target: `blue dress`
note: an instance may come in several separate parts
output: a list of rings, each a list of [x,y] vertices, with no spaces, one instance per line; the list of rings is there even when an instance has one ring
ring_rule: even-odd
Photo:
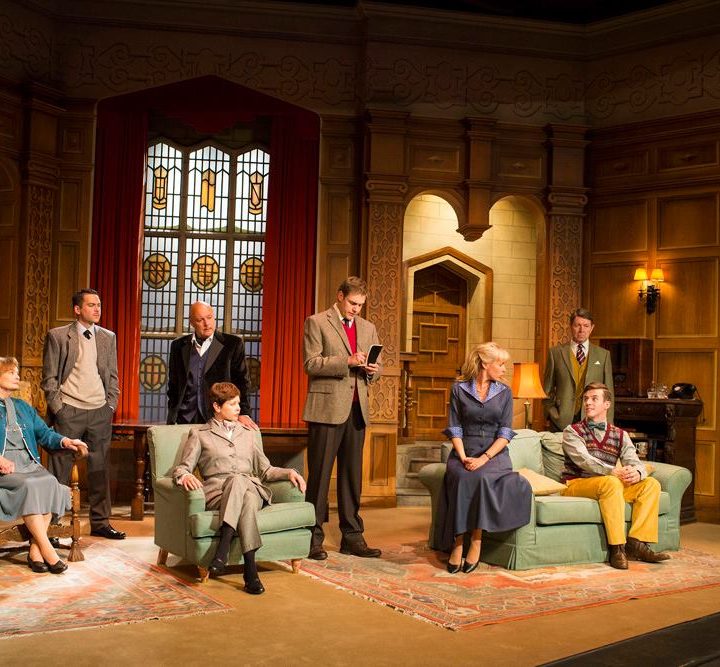
[[[506,447],[483,466],[473,471],[466,470],[454,449],[448,459],[446,472],[439,501],[436,539],[444,550],[450,550],[457,535],[479,528],[489,532],[499,532],[513,530],[528,523],[530,519],[532,495],[531,487],[527,480],[512,470],[511,460]],[[450,422],[445,434],[449,437],[462,437],[466,456],[477,457],[487,450],[498,437],[512,438],[514,434],[512,430],[513,403],[510,389],[502,383],[492,381],[484,403],[478,398],[475,381],[457,382],[452,389],[450,401]]]

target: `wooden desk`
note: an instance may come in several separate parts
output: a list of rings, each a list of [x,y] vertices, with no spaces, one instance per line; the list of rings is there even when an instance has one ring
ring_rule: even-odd
[[[150,486],[149,481],[149,455],[147,443],[147,428],[159,423],[137,421],[139,422],[126,422],[113,424],[113,431],[112,436],[113,440],[133,439],[133,452],[135,463],[135,493],[131,501],[131,520],[142,521],[144,517],[144,504],[149,495]]]
[[[696,522],[694,499],[696,427],[698,417],[701,413],[704,404],[700,400],[656,399],[615,397],[615,422],[619,427],[632,428],[647,434],[648,438],[656,441],[658,446],[656,460],[684,467],[692,472],[692,481],[683,496],[680,514],[681,523]]]

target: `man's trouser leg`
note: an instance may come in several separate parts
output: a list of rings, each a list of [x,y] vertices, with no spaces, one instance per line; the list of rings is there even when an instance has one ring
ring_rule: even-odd
[[[598,501],[606,533],[608,545],[616,545],[625,544],[626,540],[625,533],[625,511],[624,484],[616,477],[609,475],[569,480],[567,489],[563,492],[563,496],[592,498]]]
[[[658,539],[658,515],[661,485],[655,478],[647,477],[648,478],[624,488],[624,499],[632,504],[632,519],[628,535],[642,542],[656,543]]]

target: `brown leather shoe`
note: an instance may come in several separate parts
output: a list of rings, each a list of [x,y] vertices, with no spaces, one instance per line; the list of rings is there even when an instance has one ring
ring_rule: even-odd
[[[647,543],[641,541],[629,536],[626,547],[626,553],[628,558],[632,560],[637,560],[650,563],[658,563],[670,559],[670,555],[663,552],[655,552],[650,549]]]
[[[625,552],[625,545],[621,544],[622,545],[609,545],[609,564],[614,568],[624,570],[628,569],[628,561]]]

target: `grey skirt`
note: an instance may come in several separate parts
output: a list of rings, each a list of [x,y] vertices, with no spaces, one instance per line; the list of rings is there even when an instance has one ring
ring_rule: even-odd
[[[35,469],[27,472],[14,473],[0,476],[0,520],[7,521],[12,521],[26,515],[51,513],[61,516],[71,509],[71,497],[69,487],[60,484],[54,476],[38,464]]]

